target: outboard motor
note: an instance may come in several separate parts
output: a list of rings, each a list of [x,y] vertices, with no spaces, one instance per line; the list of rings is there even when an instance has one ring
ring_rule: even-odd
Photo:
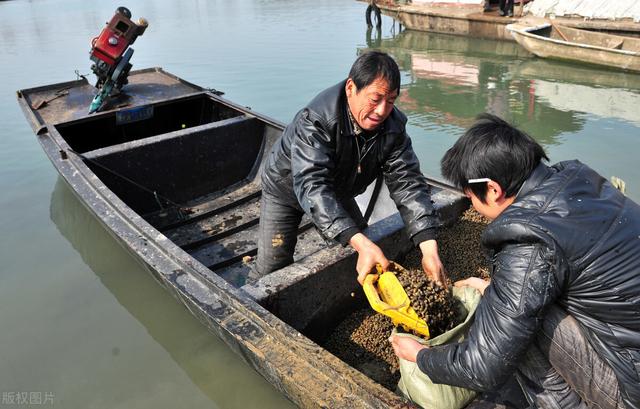
[[[95,86],[99,91],[91,103],[89,114],[101,110],[108,97],[117,94],[123,86],[128,82],[127,77],[132,66],[129,62],[134,50],[128,47],[133,44],[138,36],[142,35],[148,26],[148,22],[144,18],[140,18],[136,24],[131,19],[131,12],[125,7],[118,7],[113,17],[99,35],[92,40],[90,58],[93,62],[91,69],[98,79]]]

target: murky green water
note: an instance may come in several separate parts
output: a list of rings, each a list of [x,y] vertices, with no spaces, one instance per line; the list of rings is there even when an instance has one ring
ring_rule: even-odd
[[[159,407],[284,408],[292,405],[219,342],[125,253],[87,212],[57,176],[35,139],[14,98],[17,89],[75,79],[74,70],[89,74],[89,40],[98,34],[117,6],[126,4],[136,17],[145,16],[151,27],[134,45],[133,68],[159,66],[190,81],[226,91],[226,97],[285,122],[319,90],[342,79],[357,54],[368,47],[379,47],[393,54],[403,70],[403,90],[398,104],[409,116],[411,134],[426,173],[437,176],[440,157],[479,112],[492,111],[513,120],[544,144],[553,162],[577,157],[608,176],[615,175],[626,180],[631,198],[640,199],[640,169],[635,165],[640,145],[640,76],[531,59],[516,44],[409,32],[397,33],[385,17],[382,33],[366,33],[363,4],[348,0],[179,1],[139,0],[128,4],[110,1],[54,0],[24,1],[0,1],[0,232],[0,377],[1,407],[23,407],[23,399],[64,408],[155,408]]]

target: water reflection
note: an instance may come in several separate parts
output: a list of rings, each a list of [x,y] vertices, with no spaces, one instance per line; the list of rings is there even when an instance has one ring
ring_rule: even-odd
[[[542,80],[536,80],[534,92],[537,100],[558,110],[565,111],[584,112],[602,118],[616,118],[624,120],[640,127],[640,118],[637,113],[640,106],[640,93],[628,90],[616,88],[596,88],[586,85],[572,84]]]
[[[380,27],[372,28],[374,27],[368,27],[366,33],[366,43],[369,48],[380,48],[382,44],[382,31]]]
[[[528,131],[543,145],[561,145],[560,136],[567,133],[576,133],[584,128],[587,115],[603,118],[617,118],[640,126],[640,76],[583,67],[554,63],[534,58],[516,43],[409,31],[383,39],[368,30],[367,43],[370,47],[382,49],[395,57],[403,72],[403,89],[399,98],[399,106],[410,118],[411,123],[425,129],[431,129],[454,125],[460,128],[468,127],[479,112],[491,112],[508,119]]]
[[[404,87],[399,99],[400,107],[410,116],[413,123],[428,128],[435,126],[455,125],[461,128],[467,128],[479,112],[492,112],[526,128],[535,123],[535,136],[543,144],[558,144],[557,137],[563,132],[581,129],[584,119],[570,111],[561,110],[547,104],[539,104],[535,94],[535,81],[514,76],[517,66],[530,56],[516,43],[405,31],[396,36],[383,40],[380,47],[395,56],[403,71],[408,71],[410,80]]]
[[[142,268],[137,266],[132,260],[73,194],[62,179],[58,178],[51,196],[50,217],[62,235],[67,239],[100,281],[117,300],[147,331],[150,336],[166,351],[192,382],[216,407],[233,408],[258,407],[285,408],[294,406],[282,396],[278,396],[272,387],[250,368],[238,359],[228,347],[194,318],[165,291]],[[205,403],[202,398],[181,390],[191,397],[183,404],[202,407]],[[128,346],[130,334],[124,333],[121,339],[124,346]],[[120,266],[113,260],[127,260],[126,266]],[[246,393],[247,385],[251,385],[251,394]],[[120,348],[114,348],[113,354],[117,354]],[[157,402],[161,406],[169,403]]]

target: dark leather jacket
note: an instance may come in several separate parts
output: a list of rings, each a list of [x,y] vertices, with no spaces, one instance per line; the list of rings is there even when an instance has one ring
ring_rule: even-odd
[[[392,197],[414,242],[435,238],[436,217],[430,198],[430,188],[420,170],[419,162],[412,148],[410,139],[405,131],[406,118],[396,107],[380,127],[376,136],[371,138],[363,148],[364,156],[358,152],[355,135],[347,115],[345,87],[346,80],[320,93],[303,109],[297,113],[291,124],[287,126],[282,135],[274,144],[264,166],[262,177],[263,192],[284,203],[299,206],[311,219],[324,236],[335,239],[341,233],[358,226],[348,211],[355,196],[363,192],[370,183],[382,172]]]
[[[514,202],[488,226],[483,235],[483,243],[493,254],[492,282],[486,290],[467,340],[460,344],[434,348],[418,354],[418,365],[434,382],[457,385],[479,390],[490,390],[500,385],[511,375],[539,329],[546,307],[554,303],[563,308],[578,321],[590,343],[611,366],[618,379],[626,408],[638,408],[640,404],[640,207],[622,194],[596,172],[578,161],[569,161],[550,167],[540,164],[523,185]]]

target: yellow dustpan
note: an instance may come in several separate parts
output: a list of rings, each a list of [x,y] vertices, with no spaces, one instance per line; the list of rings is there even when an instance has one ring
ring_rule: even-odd
[[[366,276],[363,287],[366,296],[372,308],[376,311],[391,318],[394,325],[401,326],[407,331],[413,331],[424,336],[427,340],[430,336],[428,326],[426,322],[419,317],[415,311],[410,305],[410,301],[400,282],[392,271],[382,271],[381,266],[377,265],[378,274],[370,274]]]

